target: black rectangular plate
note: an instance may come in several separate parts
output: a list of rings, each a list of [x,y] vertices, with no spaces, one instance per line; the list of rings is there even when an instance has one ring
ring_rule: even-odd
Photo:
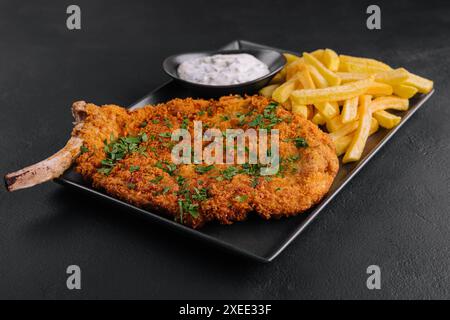
[[[84,190],[127,207],[136,212],[144,215],[153,221],[158,222],[171,228],[176,229],[225,248],[262,262],[269,262],[276,258],[306,227],[326,206],[336,195],[374,155],[424,103],[430,97],[434,91],[426,95],[418,95],[411,100],[411,105],[408,111],[399,113],[402,117],[400,124],[391,130],[381,129],[369,138],[362,159],[357,162],[343,165],[340,162],[340,169],[330,191],[320,203],[308,211],[295,217],[266,221],[253,216],[246,221],[227,226],[216,224],[207,225],[199,230],[194,230],[175,222],[168,218],[150,211],[144,210],[110,196],[100,191],[94,189],[72,170],[68,170],[57,182]],[[169,81],[150,93],[142,99],[131,105],[129,109],[135,109],[150,104],[155,104],[175,98],[183,98],[193,96],[191,92],[181,87],[175,81]],[[221,49],[230,49],[273,48],[258,44],[240,40],[235,40]],[[290,50],[279,50],[285,52]]]

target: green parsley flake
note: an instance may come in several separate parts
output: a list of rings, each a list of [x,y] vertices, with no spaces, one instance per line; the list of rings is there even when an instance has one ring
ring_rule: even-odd
[[[195,171],[198,173],[203,174],[213,169],[214,167],[214,165],[210,165],[208,166],[197,166],[195,167]]]
[[[236,196],[234,199],[241,203],[246,201],[248,198],[248,196],[246,195],[238,195],[240,196]]]
[[[140,170],[140,166],[136,165],[132,165],[129,167],[129,171],[132,173],[136,171],[139,171]]]

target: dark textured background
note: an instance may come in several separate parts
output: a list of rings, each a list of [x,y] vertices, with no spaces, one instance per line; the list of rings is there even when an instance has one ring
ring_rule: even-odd
[[[127,211],[51,183],[12,194],[0,190],[0,298],[253,298],[364,298],[450,298],[450,143],[449,106],[450,36],[450,2],[423,1],[418,5],[411,1],[376,1],[382,7],[382,31],[368,31],[365,26],[367,1],[178,1],[74,1],[82,8],[82,31],[67,31],[65,9],[73,1],[0,1],[0,171],[2,175],[44,158],[62,146],[70,133],[72,118],[68,109],[74,100],[83,99],[99,104],[110,103],[126,105],[136,100],[166,80],[160,66],[166,56],[178,52],[216,48],[235,39],[243,39],[298,51],[327,47],[349,54],[376,57],[395,66],[403,66],[419,74],[436,80],[436,94],[372,160],[298,239],[271,264],[260,264],[230,255],[132,216]],[[67,291],[65,268],[70,264],[79,264],[82,269],[82,291]],[[382,268],[382,291],[369,291],[366,287],[366,267],[373,263]]]

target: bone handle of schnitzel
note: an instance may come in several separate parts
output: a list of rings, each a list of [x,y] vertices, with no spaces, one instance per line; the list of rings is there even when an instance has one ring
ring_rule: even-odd
[[[73,103],[72,112],[75,119],[75,129],[72,134],[72,136],[64,147],[56,153],[48,158],[40,162],[27,167],[12,173],[7,174],[5,177],[5,183],[8,191],[15,191],[21,189],[28,188],[47,181],[51,180],[60,176],[70,167],[80,152],[80,148],[83,144],[83,140],[76,135],[79,129],[81,129],[86,113],[85,108],[86,104],[83,100]]]

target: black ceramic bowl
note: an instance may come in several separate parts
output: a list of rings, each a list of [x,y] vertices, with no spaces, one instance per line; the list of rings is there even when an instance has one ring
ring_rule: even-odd
[[[271,79],[283,68],[286,63],[285,57],[279,51],[264,49],[249,49],[247,50],[233,50],[211,51],[179,54],[171,56],[165,59],[163,63],[164,71],[176,81],[189,89],[198,96],[211,97],[221,96],[231,94],[253,94],[263,87],[268,84]],[[183,62],[195,58],[205,56],[209,56],[217,54],[236,54],[239,53],[246,53],[252,55],[267,65],[270,72],[264,76],[244,83],[229,85],[208,85],[190,82],[179,78],[177,70],[179,65]]]

